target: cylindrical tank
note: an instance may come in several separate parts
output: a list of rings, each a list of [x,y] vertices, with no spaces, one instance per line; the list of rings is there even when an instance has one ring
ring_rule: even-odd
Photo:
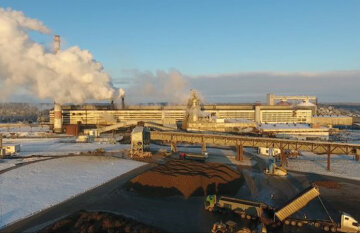
[[[54,103],[54,132],[57,133],[62,133],[62,109],[60,104],[56,103]]]

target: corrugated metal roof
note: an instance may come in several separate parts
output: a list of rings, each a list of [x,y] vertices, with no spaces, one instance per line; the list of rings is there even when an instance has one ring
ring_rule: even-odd
[[[296,198],[284,207],[275,213],[275,214],[281,222],[282,221],[307,205],[309,202],[315,198],[320,195],[319,189],[316,187],[312,187],[312,188],[304,193],[300,194],[300,196]]]

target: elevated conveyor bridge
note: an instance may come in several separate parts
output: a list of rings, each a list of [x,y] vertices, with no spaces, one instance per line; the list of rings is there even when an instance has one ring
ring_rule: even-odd
[[[285,150],[307,151],[319,154],[328,154],[327,163],[327,167],[330,171],[330,158],[331,154],[336,154],[355,155],[357,161],[359,161],[360,155],[360,144],[341,143],[318,141],[309,141],[295,140],[272,138],[257,137],[237,136],[230,135],[190,133],[180,132],[169,132],[151,131],[151,140],[170,142],[172,151],[176,151],[176,144],[180,143],[201,144],[204,152],[206,149],[206,144],[210,144],[224,146],[235,146],[237,150],[236,160],[243,160],[243,147],[255,147],[278,148],[281,150],[281,154],[280,158],[284,158]]]

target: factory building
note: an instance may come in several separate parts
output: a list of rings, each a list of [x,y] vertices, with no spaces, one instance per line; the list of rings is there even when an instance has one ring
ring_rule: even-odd
[[[58,119],[54,121],[54,115],[59,116],[58,111],[50,111],[50,125],[55,123],[58,129],[60,121],[64,125],[74,125],[80,123],[83,125],[98,126],[112,125],[118,122],[132,120],[148,122],[153,122],[161,124],[166,124],[170,122],[182,122],[186,113],[186,106],[128,106],[124,109],[111,109],[110,106],[85,105],[83,106],[62,106],[61,112],[62,120]],[[216,117],[218,119],[243,119],[253,121],[257,123],[311,123],[312,119],[312,109],[308,107],[276,106],[240,105],[204,105],[200,107],[203,113]]]
[[[335,125],[349,126],[353,125],[354,121],[353,122],[353,117],[347,116],[314,116],[312,119],[312,124],[322,126]]]
[[[352,124],[352,117],[316,117],[316,104],[309,101],[317,101],[316,97],[308,96],[282,96],[276,97],[271,94],[268,98],[269,104],[265,105],[257,104],[246,105],[242,104],[213,104],[207,105],[201,104],[196,97],[190,97],[188,105],[133,105],[125,106],[124,95],[122,98],[122,104],[117,108],[112,104],[63,105],[55,104],[54,110],[50,112],[50,124],[54,126],[54,131],[59,133],[71,126],[77,126],[81,125],[87,128],[96,128],[113,125],[119,123],[133,122],[140,121],[173,126],[180,122],[185,123],[187,127],[199,130],[204,130],[214,128],[214,127],[221,131],[228,131],[234,128],[243,128],[256,127],[256,124],[310,124],[316,126],[341,125],[347,125]],[[291,104],[287,102],[288,99],[302,101]],[[275,104],[275,99],[281,100]]]

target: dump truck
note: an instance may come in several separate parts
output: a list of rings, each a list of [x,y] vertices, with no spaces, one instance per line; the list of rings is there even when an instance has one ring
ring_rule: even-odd
[[[249,220],[258,220],[262,223],[271,227],[275,227],[283,224],[297,227],[301,227],[305,225],[310,225],[325,231],[338,232],[360,232],[360,228],[358,222],[351,216],[343,212],[340,217],[340,222],[335,222],[328,213],[328,212],[320,197],[320,192],[318,187],[314,185],[311,185],[302,192],[297,195],[282,207],[277,209],[275,209],[263,203],[255,202],[236,198],[224,197],[217,199],[216,195],[210,195],[206,197],[205,204],[205,209],[209,211],[215,211],[220,210],[220,212],[224,210],[229,210]],[[291,218],[292,215],[306,206],[309,202],[318,197],[327,214],[328,214],[329,220],[308,219],[299,219]]]

